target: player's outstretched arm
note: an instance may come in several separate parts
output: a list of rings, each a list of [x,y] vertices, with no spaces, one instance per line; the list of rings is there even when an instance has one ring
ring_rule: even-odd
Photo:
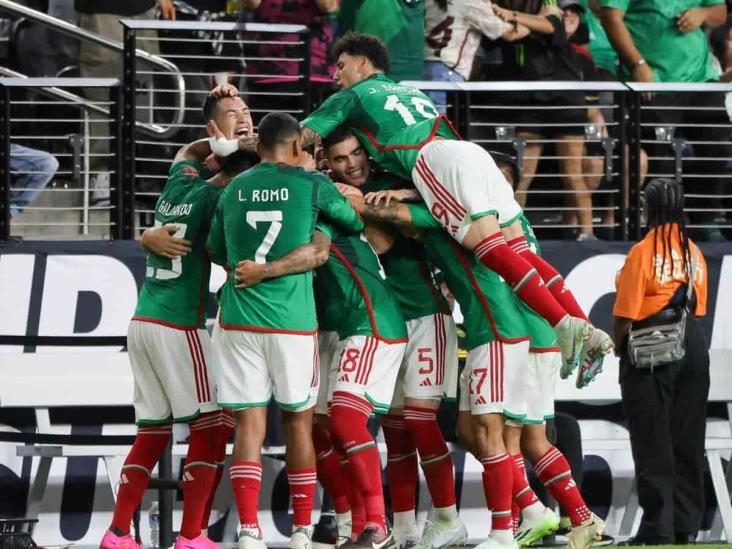
[[[190,241],[182,238],[176,238],[173,236],[179,229],[178,225],[174,224],[170,224],[165,226],[147,228],[142,234],[140,240],[140,244],[144,252],[153,254],[170,259],[174,259],[188,254],[192,250]]]
[[[310,243],[298,247],[279,259],[271,262],[263,263],[258,263],[248,260],[239,262],[235,272],[236,288],[245,288],[253,286],[266,279],[275,278],[287,275],[305,272],[318,268],[328,260],[330,244],[330,238],[322,232],[316,230]]]
[[[422,200],[421,196],[416,189],[396,189],[394,190],[385,190],[368,193],[365,196],[366,203],[374,204],[378,205],[382,204],[387,205],[393,200],[400,202],[417,202]]]
[[[211,153],[211,149],[208,138],[198,140],[182,147],[177,153],[174,159],[174,163],[186,160],[191,160],[203,163]]]

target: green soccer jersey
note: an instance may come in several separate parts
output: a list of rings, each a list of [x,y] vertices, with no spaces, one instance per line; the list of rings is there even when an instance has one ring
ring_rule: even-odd
[[[317,228],[331,238],[331,252],[328,262],[318,269],[316,276],[316,292],[321,303],[321,308],[330,325],[334,326],[341,340],[356,335],[376,337],[388,343],[407,342],[407,333],[405,323],[398,304],[386,280],[386,275],[375,252],[362,233],[356,234],[346,234],[329,224],[319,223]]]
[[[425,37],[424,26],[425,4],[424,0],[343,0],[340,7],[339,26],[340,34],[352,30],[377,36],[385,42],[389,55],[391,68],[388,76],[396,81],[405,80],[420,80],[423,75],[423,54],[425,47]]]
[[[395,295],[405,320],[411,320],[432,315],[439,312],[450,314],[449,307],[438,286],[426,257],[424,246],[415,240],[398,234],[395,239],[391,249],[379,257],[387,276],[387,282]],[[365,193],[388,189],[397,189],[410,187],[412,183],[396,178],[391,178],[386,174],[374,174],[361,189]]]
[[[373,159],[385,170],[406,179],[411,180],[411,174],[421,147],[437,135],[446,139],[459,139],[458,135],[445,115],[439,115],[432,101],[424,94],[414,87],[399,85],[382,74],[376,74],[356,84],[332,95],[301,123],[322,136],[326,136],[340,125],[347,124]]]
[[[173,224],[179,228],[174,234],[174,238],[184,238],[192,242],[192,251],[186,255],[174,260],[148,253],[146,260],[146,274],[133,319],[152,321],[183,329],[204,327],[206,306],[209,290],[210,263],[205,250],[206,238],[221,190],[197,176],[204,169],[200,163],[192,161],[183,161],[172,164],[167,182],[156,204],[154,218],[156,227]]]
[[[318,213],[347,230],[360,231],[364,226],[358,215],[329,179],[320,173],[274,163],[261,163],[233,179],[222,194],[212,223],[207,245],[215,262],[235,267],[239,261],[248,260],[263,263],[279,259],[297,247],[310,242]],[[249,288],[237,289],[235,280],[230,277],[223,286],[220,302],[220,325],[226,329],[310,334],[318,328],[312,284],[312,271],[265,280]]]

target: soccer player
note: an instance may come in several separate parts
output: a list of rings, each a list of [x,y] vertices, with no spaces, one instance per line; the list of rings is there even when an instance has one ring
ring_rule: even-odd
[[[217,365],[218,405],[235,410],[236,422],[235,441],[230,475],[240,518],[239,549],[264,549],[257,513],[261,478],[261,449],[266,431],[266,406],[273,398],[281,408],[287,441],[286,462],[294,511],[290,549],[305,549],[311,546],[311,512],[315,486],[315,459],[311,435],[312,411],[318,391],[317,325],[310,270],[319,263],[312,258],[310,262],[286,273],[270,268],[261,272],[267,279],[253,286],[239,288],[232,276],[222,287],[218,319],[213,338],[214,357]],[[279,259],[295,249],[310,242],[318,213],[347,230],[361,231],[363,224],[356,213],[325,176],[299,168],[309,156],[302,150],[301,129],[296,120],[285,113],[271,113],[260,121],[257,152],[263,162],[233,179],[221,196],[207,242],[210,255],[219,264],[233,266],[243,260],[265,263]]]
[[[585,344],[593,328],[581,315],[568,291],[558,285],[549,290],[544,283],[556,277],[557,271],[537,255],[516,252],[523,247],[523,237],[518,217],[521,211],[511,189],[499,172],[489,154],[478,145],[460,140],[448,119],[438,113],[432,102],[419,90],[393,82],[384,76],[389,67],[388,53],[382,42],[374,36],[347,32],[333,47],[338,67],[333,78],[342,89],[330,97],[303,121],[305,142],[309,143],[327,135],[341,124],[347,123],[372,158],[386,170],[413,181],[432,214],[457,241],[475,254],[484,265],[501,275],[521,298],[556,329],[565,362],[563,369],[571,372],[578,366],[583,353],[594,347]],[[612,343],[607,336],[602,341],[603,355],[611,350]]]
[[[530,309],[507,292],[507,287],[496,274],[478,264],[441,232],[435,231],[437,225],[422,205],[393,204],[389,206],[363,212],[379,219],[424,229],[428,256],[443,272],[448,286],[460,304],[466,320],[469,355],[461,379],[461,403],[458,423],[461,443],[484,463],[486,497],[494,518],[491,536],[481,548],[508,547],[512,498],[523,508],[526,524],[519,532],[523,544],[532,538],[540,538],[542,532],[556,527],[556,517],[546,512],[528,486],[519,452],[519,439],[525,445],[541,479],[564,508],[571,514],[573,527],[570,533],[570,548],[587,549],[604,528],[604,522],[589,511],[572,478],[566,459],[546,439],[544,417],[553,413],[553,391],[558,365],[553,329]],[[542,423],[525,427],[525,441],[520,430],[503,427],[502,411],[510,425],[517,426],[523,417]],[[531,335],[532,352],[517,345]],[[513,459],[505,450],[514,454]]]
[[[397,234],[388,251],[379,256],[390,286],[406,321],[409,339],[389,412],[382,422],[388,453],[387,469],[392,506],[394,512],[393,533],[396,545],[400,548],[418,544],[426,549],[464,544],[468,533],[457,514],[452,459],[436,419],[437,410],[445,392],[448,380],[457,376],[457,339],[454,322],[427,263],[423,246],[413,240]],[[333,179],[367,192],[401,188],[408,182],[386,173],[372,170],[365,151],[352,132],[344,127],[338,127],[323,140],[324,153]],[[416,524],[416,491],[418,483],[417,450],[435,508],[434,517],[420,537]]]
[[[140,548],[128,531],[132,515],[142,499],[151,473],[170,438],[172,422],[188,422],[191,431],[183,478],[184,507],[182,527],[175,547],[212,548],[217,546],[201,532],[207,525],[215,487],[220,477],[222,457],[231,426],[214,402],[212,377],[209,368],[210,342],[203,314],[208,296],[210,265],[203,246],[220,192],[238,168],[236,157],[226,164],[228,168],[207,181],[200,178],[203,160],[211,153],[207,139],[183,147],[175,157],[168,179],[155,208],[155,224],[178,245],[157,248],[155,238],[142,240],[143,247],[156,249],[159,253],[148,253],[146,274],[135,313],[128,330],[128,349],[135,385],[134,403],[138,432],[122,471],[112,524],[101,542],[101,549],[135,549]],[[218,110],[215,115],[231,139],[240,123],[234,119],[228,122]],[[227,99],[232,104],[244,104],[239,97]],[[216,105],[218,98],[213,96],[206,104]]]

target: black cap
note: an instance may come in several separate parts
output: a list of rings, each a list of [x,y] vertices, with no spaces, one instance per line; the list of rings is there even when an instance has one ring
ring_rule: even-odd
[[[582,3],[578,0],[559,0],[558,3],[559,8],[563,10],[566,9],[575,9],[581,14],[585,14],[585,8]]]

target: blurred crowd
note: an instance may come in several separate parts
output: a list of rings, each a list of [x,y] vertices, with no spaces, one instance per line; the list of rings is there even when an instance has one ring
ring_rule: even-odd
[[[329,45],[341,32],[355,30],[377,35],[386,42],[392,60],[390,76],[393,80],[480,81],[581,81],[686,82],[732,81],[732,42],[726,0],[170,0],[20,0],[33,7],[115,40],[123,38],[119,19],[238,20],[249,22],[303,24],[311,30],[310,79],[315,104],[333,90]],[[619,139],[618,111],[612,93],[562,90],[472,94],[472,104],[492,106],[472,111],[476,130],[466,137],[491,142],[491,148],[510,154],[518,161],[518,201],[529,208],[547,203],[544,195],[530,191],[546,189],[541,174],[551,170],[564,193],[560,224],[570,229],[562,236],[591,241],[610,233],[620,205],[607,188],[618,183],[605,176],[603,139]],[[718,227],[726,225],[727,161],[731,156],[729,126],[732,101],[723,93],[644,93],[643,124],[644,146],[635,168],[642,182],[648,174],[674,174],[679,157],[683,155],[683,182],[689,195],[690,224],[696,239],[717,241],[726,239]],[[223,58],[262,58],[249,61],[212,63],[191,56],[171,57],[185,74],[188,90],[207,90],[231,73],[246,72],[246,83],[236,83],[249,92],[289,89],[299,69],[288,46],[265,42],[254,46],[222,44]],[[122,58],[104,47],[74,41],[37,27],[16,35],[21,39],[15,47],[20,71],[31,76],[71,75],[68,68],[78,66],[79,76],[119,76]],[[108,201],[108,175],[100,167],[93,180],[95,205]],[[256,99],[256,109],[288,108],[286,97]],[[158,54],[165,44],[139,32],[138,46]],[[440,110],[448,109],[449,98],[445,91],[430,94]],[[183,53],[211,52],[211,44],[196,43]],[[684,142],[675,151],[672,138],[684,138]],[[97,140],[95,147],[103,152],[105,140]]]

